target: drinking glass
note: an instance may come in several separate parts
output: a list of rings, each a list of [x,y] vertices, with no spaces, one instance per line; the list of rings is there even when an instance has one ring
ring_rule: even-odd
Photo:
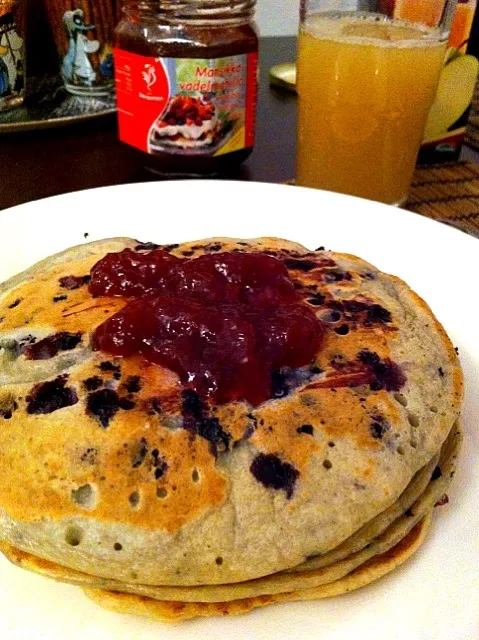
[[[457,0],[301,0],[297,71],[297,86],[299,99],[298,128],[297,184],[339,192],[397,205],[406,200],[429,111],[435,96]]]
[[[114,31],[120,17],[120,0],[43,0],[61,61],[61,74],[66,88],[71,94],[86,97],[108,96],[114,93],[113,46]]]

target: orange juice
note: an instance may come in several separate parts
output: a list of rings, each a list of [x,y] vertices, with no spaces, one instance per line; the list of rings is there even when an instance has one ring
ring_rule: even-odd
[[[297,184],[351,194],[391,204],[403,201],[408,192],[429,109],[434,99],[440,71],[445,57],[446,43],[435,29],[395,20],[377,20],[366,17],[323,17],[315,15],[305,21],[299,36],[297,89],[299,97]]]

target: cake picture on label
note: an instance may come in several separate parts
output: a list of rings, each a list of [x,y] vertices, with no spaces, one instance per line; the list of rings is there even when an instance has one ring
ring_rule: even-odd
[[[160,151],[167,146],[170,151],[177,146],[178,150],[205,153],[211,153],[229,138],[237,121],[226,112],[219,112],[217,108],[209,98],[208,94],[186,95],[179,93],[171,98],[165,110],[158,119],[151,130],[150,147],[152,151]]]

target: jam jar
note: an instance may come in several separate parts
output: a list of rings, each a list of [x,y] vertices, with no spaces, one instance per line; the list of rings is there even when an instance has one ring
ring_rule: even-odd
[[[146,154],[148,168],[160,174],[173,175],[210,175],[231,169],[249,156],[254,144],[257,90],[258,37],[253,18],[256,0],[185,0],[133,1],[126,0],[123,9],[124,17],[116,29],[115,64],[120,140]]]

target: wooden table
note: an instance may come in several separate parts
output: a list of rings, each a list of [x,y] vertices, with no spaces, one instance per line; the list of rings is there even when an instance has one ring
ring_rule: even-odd
[[[117,140],[116,117],[104,117],[88,123],[63,128],[25,133],[0,135],[0,209],[45,197],[90,188],[158,179],[147,172],[136,152]],[[295,60],[296,38],[281,37],[261,39],[260,86],[257,125],[257,139],[254,152],[246,163],[233,172],[223,174],[221,178],[282,183],[294,177],[296,148],[296,95],[269,86],[268,71],[273,64]],[[409,204],[410,208],[423,214],[461,227],[471,233],[479,233],[479,167],[453,165],[453,176],[450,170],[433,170],[430,175],[421,170],[416,175]],[[461,158],[479,165],[479,153],[465,146]],[[427,199],[421,195],[427,182]]]

